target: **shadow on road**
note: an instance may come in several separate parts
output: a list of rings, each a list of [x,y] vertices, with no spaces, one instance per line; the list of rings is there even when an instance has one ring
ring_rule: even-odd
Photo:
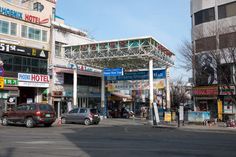
[[[232,136],[233,135],[228,136],[223,134],[219,134],[209,133],[186,132],[173,128],[153,128],[149,126],[136,126],[128,125],[118,126],[91,126],[79,128],[70,128],[72,132],[63,133],[64,136],[81,150],[85,152],[91,157],[110,157],[108,156],[115,157],[135,157],[139,157],[149,156],[147,157],[166,156],[170,157],[175,156],[189,156],[187,157],[196,156],[220,156],[224,155],[231,156],[236,156],[236,150],[233,148],[236,143],[236,138],[232,139]],[[218,148],[224,148],[224,150],[220,149]]]
[[[4,152],[0,152],[0,157],[13,157],[13,153],[15,149],[14,147],[9,147],[7,148],[6,148]]]

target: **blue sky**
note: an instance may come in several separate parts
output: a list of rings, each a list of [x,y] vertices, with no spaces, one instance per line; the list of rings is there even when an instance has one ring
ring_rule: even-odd
[[[167,47],[176,54],[176,58],[175,67],[171,71],[171,76],[175,78],[182,76],[186,78],[186,76],[190,76],[190,74],[179,68],[179,48],[184,40],[190,40],[191,36],[190,4],[189,0],[57,0],[57,15],[65,19],[65,23],[71,26],[88,31],[89,35],[98,40],[122,39],[126,38],[146,36],[152,36]]]

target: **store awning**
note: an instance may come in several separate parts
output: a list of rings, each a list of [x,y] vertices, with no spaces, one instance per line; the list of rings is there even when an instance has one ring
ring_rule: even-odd
[[[2,89],[4,90],[13,91],[18,91],[20,89],[17,87],[10,86],[12,87],[8,86],[6,86]]]
[[[132,97],[130,95],[126,95],[122,93],[116,92],[112,92],[111,95],[116,96],[120,98],[123,98],[128,100],[132,100]]]
[[[82,71],[78,70],[77,74],[78,72],[78,76],[79,75],[94,76],[97,77],[101,77],[101,73],[95,72]],[[55,72],[58,73],[64,73],[73,74],[73,69],[65,68],[55,68]]]

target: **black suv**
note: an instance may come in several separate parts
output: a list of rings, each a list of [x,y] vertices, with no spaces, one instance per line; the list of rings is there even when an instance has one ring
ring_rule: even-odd
[[[52,124],[56,119],[55,115],[56,115],[54,110],[51,105],[47,104],[37,103],[32,103],[30,104],[22,104],[18,105],[15,109],[11,109],[8,111],[3,112],[1,119],[2,119],[2,125],[6,126],[7,125],[10,123],[15,123],[24,124],[29,128],[33,127],[38,124],[43,124],[48,127],[52,125]]]

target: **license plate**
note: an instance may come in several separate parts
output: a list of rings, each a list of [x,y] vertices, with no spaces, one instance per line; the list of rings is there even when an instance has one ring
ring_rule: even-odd
[[[50,114],[45,114],[45,117],[51,117]]]

